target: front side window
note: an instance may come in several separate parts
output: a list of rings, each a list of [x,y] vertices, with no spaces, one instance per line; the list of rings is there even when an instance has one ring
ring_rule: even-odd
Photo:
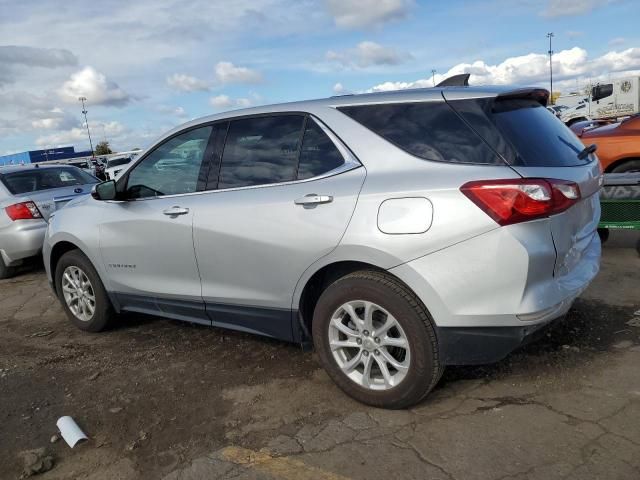
[[[308,118],[303,139],[300,155],[297,179],[304,179],[311,178],[326,173],[339,167],[344,164],[344,158],[333,142],[318,124],[310,118]]]
[[[219,189],[287,182],[295,179],[304,120],[304,116],[291,114],[248,118],[231,121],[223,153],[218,184]]]
[[[128,177],[127,186],[127,198],[145,198],[158,196],[182,194],[195,192],[197,187],[201,168],[212,129],[211,126],[191,130],[174,137],[159,146],[132,169]]]

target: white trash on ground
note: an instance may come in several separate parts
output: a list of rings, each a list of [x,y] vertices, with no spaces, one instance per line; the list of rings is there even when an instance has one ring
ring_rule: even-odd
[[[71,417],[67,416],[63,416],[57,421],[56,425],[60,431],[62,437],[72,449],[79,441],[84,440],[88,440],[88,438],[85,434]]]

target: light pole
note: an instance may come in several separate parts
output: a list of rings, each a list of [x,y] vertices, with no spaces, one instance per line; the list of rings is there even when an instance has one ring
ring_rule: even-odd
[[[550,31],[547,35],[547,36],[549,40],[549,48],[548,52],[549,56],[549,60],[550,82],[550,96],[551,102],[549,103],[553,104],[553,81],[552,58],[553,54],[552,45],[552,38],[554,37],[554,33]]]
[[[87,117],[87,111],[85,107],[85,102],[87,98],[83,96],[82,96],[77,99],[82,102],[82,112],[84,116],[85,119],[85,123],[88,135],[92,157],[94,156],[94,152],[92,144],[92,141],[89,128]]]
[[[436,70],[434,69],[431,70],[432,76],[432,80],[434,88],[435,86],[435,76]]]

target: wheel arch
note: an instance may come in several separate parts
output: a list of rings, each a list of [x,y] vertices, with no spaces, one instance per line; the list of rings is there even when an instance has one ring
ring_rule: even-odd
[[[640,157],[624,157],[616,160],[612,162],[605,168],[604,173],[610,173],[616,168],[628,162],[633,161],[640,161]]]
[[[379,264],[363,260],[350,260],[340,259],[317,267],[314,272],[308,275],[304,284],[300,283],[301,287],[297,296],[294,300],[294,306],[293,310],[298,312],[298,326],[300,331],[300,337],[303,342],[312,342],[311,335],[310,336],[314,310],[321,295],[326,288],[338,279],[356,271],[369,270],[383,272],[393,277],[399,282],[411,289],[404,281]]]

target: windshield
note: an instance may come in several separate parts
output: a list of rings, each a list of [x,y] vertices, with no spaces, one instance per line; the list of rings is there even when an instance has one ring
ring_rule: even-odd
[[[16,195],[31,192],[72,186],[98,183],[100,181],[91,175],[79,169],[71,167],[62,167],[58,168],[37,168],[21,171],[0,174],[0,180],[12,194]]]
[[[117,159],[109,160],[107,164],[107,168],[109,168],[126,164],[127,164],[132,160],[129,158],[121,158]]]

